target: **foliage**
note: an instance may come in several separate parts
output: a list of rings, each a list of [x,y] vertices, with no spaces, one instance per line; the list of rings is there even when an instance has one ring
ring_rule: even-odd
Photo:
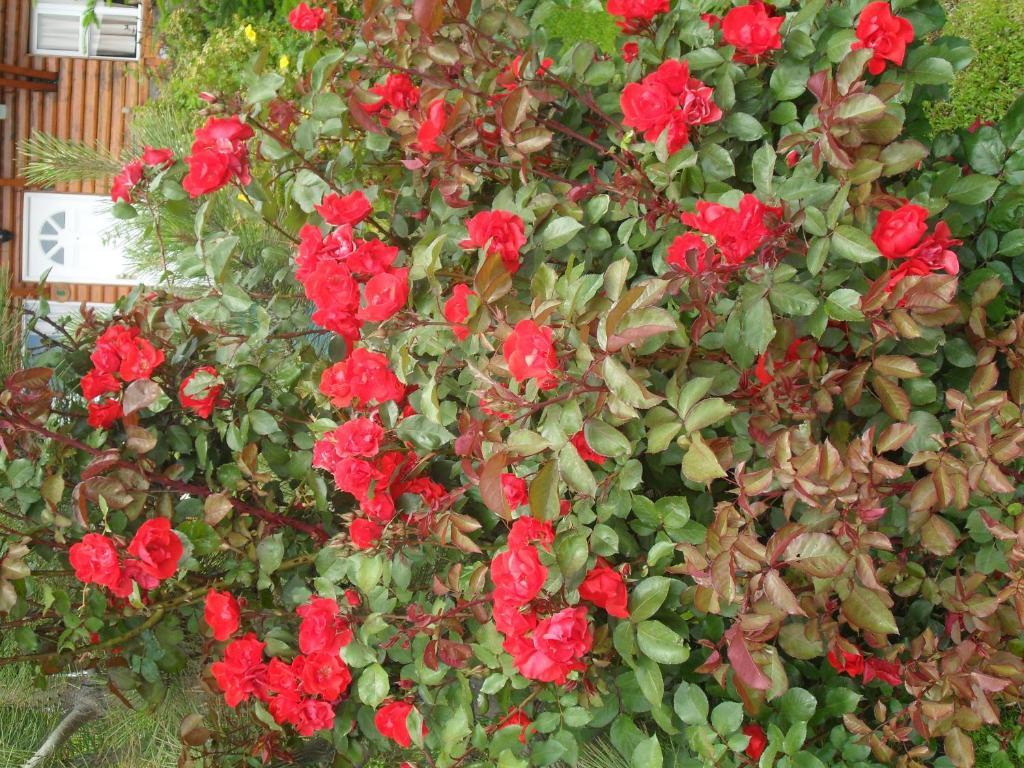
[[[965,0],[956,4],[945,29],[948,34],[968,39],[977,53],[975,61],[956,76],[950,89],[950,99],[930,105],[931,120],[937,130],[965,129],[976,120],[987,121],[998,120],[1024,90],[1024,53],[1016,42],[1024,32],[1024,2],[1020,0]]]
[[[537,21],[552,38],[561,39],[564,45],[569,46],[581,41],[593,43],[602,53],[613,54],[616,49],[616,30],[613,19],[599,5],[588,7],[581,3],[573,3],[566,7],[552,4],[549,8],[547,15]]]
[[[192,235],[173,248],[184,290],[134,290],[112,323],[88,316],[0,393],[0,498],[18,524],[3,528],[0,603],[20,652],[0,664],[35,663],[48,672],[74,662],[104,670],[115,688],[155,704],[191,658],[232,708],[196,713],[180,729],[186,757],[228,766],[303,760],[310,744],[337,752],[337,762],[516,768],[599,759],[603,741],[634,768],[771,765],[787,768],[973,765],[975,733],[1018,707],[1024,676],[1024,521],[1018,487],[1024,454],[1024,322],[1019,303],[1024,253],[1024,98],[996,125],[932,138],[925,111],[971,57],[962,40],[933,37],[945,20],[935,0],[899,4],[811,3],[736,8],[758,34],[734,36],[736,15],[721,21],[685,0],[622,20],[637,55],[603,55],[588,41],[565,47],[544,28],[551,5],[418,2],[368,5],[361,21],[308,9],[295,20],[310,31],[283,70],[271,56],[249,56],[239,91],[214,94],[189,149],[143,155],[119,172],[114,213],[166,249],[163,225]],[[55,587],[38,572],[72,568],[78,581]],[[871,18],[897,38],[879,46]]]
[[[24,361],[20,342],[21,326],[21,316],[18,310],[18,303],[12,294],[13,282],[13,277],[8,267],[4,266],[0,268],[0,377],[4,378],[13,373],[21,367]]]

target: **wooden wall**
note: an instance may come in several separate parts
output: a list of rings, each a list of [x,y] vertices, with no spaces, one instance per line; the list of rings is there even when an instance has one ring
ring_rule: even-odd
[[[0,61],[6,64],[59,72],[59,87],[56,93],[0,88],[0,102],[7,106],[7,118],[0,121],[0,177],[7,180],[20,178],[21,161],[18,144],[38,130],[63,138],[100,143],[118,154],[127,139],[131,109],[146,100],[150,85],[144,64],[146,56],[152,53],[152,2],[143,0],[144,28],[141,60],[128,62],[74,58],[33,56],[28,54],[32,0],[0,0]],[[20,279],[21,261],[22,189],[5,185],[0,188],[0,228],[15,231],[15,241],[0,245],[0,262],[11,267],[15,274],[15,289],[23,295],[35,295],[35,284],[22,284]],[[129,290],[122,286],[53,284],[49,286],[51,299],[63,301],[111,302]],[[109,193],[109,181],[61,185],[56,191],[102,194]]]

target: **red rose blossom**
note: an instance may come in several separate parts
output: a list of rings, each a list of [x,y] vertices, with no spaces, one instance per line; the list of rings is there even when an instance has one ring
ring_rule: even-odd
[[[347,359],[332,366],[325,370],[321,377],[320,391],[329,397],[333,405],[340,408],[349,407],[356,403],[362,408],[372,402],[381,403],[389,401],[399,401],[405,396],[405,388],[390,369],[388,361],[384,355],[372,352],[360,347],[355,349]]]
[[[540,563],[537,551],[532,545],[507,550],[495,556],[491,563],[491,577],[495,585],[495,599],[512,604],[522,605],[531,601],[539,593],[547,578],[548,570]]]
[[[354,546],[359,549],[363,550],[371,548],[379,541],[383,530],[381,526],[369,520],[362,518],[357,518],[350,523],[349,532],[349,536]]]
[[[625,33],[634,33],[642,29],[656,16],[669,11],[669,0],[608,0],[607,7],[607,12],[611,15],[619,17],[617,24]]]
[[[452,330],[457,339],[464,340],[469,336],[470,330],[464,323],[469,318],[468,297],[477,295],[467,284],[458,284],[453,287],[451,298],[444,303],[443,313],[446,320],[452,324]]]
[[[867,48],[872,50],[873,56],[868,63],[868,70],[875,75],[881,74],[889,62],[899,66],[903,64],[907,45],[914,41],[914,28],[907,19],[893,14],[889,2],[871,2],[863,8],[857,22],[856,33],[858,40],[852,46],[852,50]]]
[[[775,230],[770,223],[770,217],[779,218],[782,214],[781,208],[766,206],[753,194],[745,194],[736,209],[716,203],[698,200],[696,213],[684,213],[681,217],[682,223],[714,238],[716,246],[726,265],[733,266],[740,265],[773,237]]]
[[[224,692],[227,705],[233,708],[251,696],[264,697],[267,683],[267,666],[263,660],[263,650],[266,644],[259,641],[255,634],[250,632],[243,637],[232,641],[224,650],[224,660],[211,664],[211,672],[218,684]]]
[[[841,648],[837,647],[828,652],[827,658],[830,665],[839,672],[847,674],[853,677],[858,677],[863,674],[865,667],[864,657],[860,653],[856,652],[847,651]]]
[[[87,406],[88,413],[87,422],[89,426],[100,429],[110,429],[123,414],[122,406],[120,401],[114,399],[108,398],[99,402],[90,402]]]
[[[526,481],[511,473],[502,473],[500,480],[505,499],[508,504],[510,509],[514,510],[528,503],[529,499],[528,487]]]
[[[183,553],[183,546],[180,538],[171,527],[170,519],[160,517],[148,520],[141,525],[128,547],[128,552],[140,561],[143,571],[159,580],[169,579],[176,572]]]
[[[120,391],[120,384],[112,373],[98,371],[94,369],[90,371],[81,378],[80,383],[84,399],[91,400],[102,395]]]
[[[390,318],[405,306],[408,300],[410,285],[408,274],[408,269],[402,268],[375,275],[365,284],[364,293],[364,303],[355,316],[359,319],[368,322],[382,322]]]
[[[628,42],[623,45],[622,52],[622,58],[625,63],[630,63],[638,57],[639,53],[639,48],[637,42]]]
[[[116,203],[122,201],[129,204],[133,201],[132,192],[142,179],[143,175],[143,163],[139,159],[128,164],[114,177],[111,192],[111,200]]]
[[[303,32],[312,32],[321,28],[325,19],[325,11],[321,8],[310,7],[307,3],[302,2],[290,12],[288,18],[289,23],[295,30]]]
[[[514,707],[509,712],[504,719],[500,721],[497,728],[502,729],[513,726],[522,728],[519,738],[520,743],[525,744],[530,731],[530,727],[533,723],[522,709]]]
[[[372,211],[372,207],[362,190],[356,190],[344,196],[340,196],[334,193],[326,195],[320,204],[314,206],[317,211],[327,223],[336,226],[347,225],[354,226],[368,217]]]
[[[145,145],[141,160],[143,164],[150,167],[165,169],[174,164],[174,155],[173,150],[166,148],[153,148]]]
[[[468,237],[460,242],[460,246],[465,249],[477,248],[485,249],[488,255],[499,254],[506,269],[511,273],[517,272],[520,266],[520,250],[526,242],[524,222],[518,215],[504,210],[480,211],[466,222]]]
[[[287,724],[292,725],[300,736],[309,737],[319,731],[331,730],[334,726],[335,713],[334,708],[330,703],[320,699],[302,696],[295,693],[285,693],[270,700],[268,708],[275,721],[282,725]]]
[[[417,132],[417,140],[416,145],[419,151],[426,154],[437,153],[442,151],[436,140],[442,133],[446,124],[449,110],[444,98],[436,98],[427,108],[427,117],[420,125]]]
[[[379,100],[371,104],[362,104],[363,109],[370,114],[379,114],[382,124],[386,127],[396,112],[401,111],[407,112],[419,104],[420,91],[409,76],[403,73],[388,74],[384,82],[370,88],[370,92],[379,96]]]
[[[884,257],[891,259],[903,258],[916,246],[927,231],[928,210],[921,206],[907,203],[895,210],[885,210],[880,212],[871,238]]]
[[[609,615],[621,618],[629,618],[627,589],[622,575],[599,560],[597,565],[587,573],[585,578],[579,588],[580,598],[606,610]]]
[[[607,458],[593,450],[593,449],[587,441],[584,430],[579,430],[570,440],[577,452],[584,461],[588,461],[596,464],[600,466],[606,462]]]
[[[206,595],[204,606],[204,619],[213,632],[214,639],[218,641],[224,641],[238,630],[240,625],[240,608],[236,599],[230,592],[219,592],[211,588]]]
[[[581,660],[592,647],[593,634],[588,621],[586,607],[577,607],[565,609],[538,623],[527,643],[514,656],[514,662],[520,674],[529,679],[564,685],[571,671],[584,671],[587,667]]]
[[[746,755],[755,761],[759,760],[767,746],[768,740],[764,730],[760,725],[754,724],[747,724],[742,729],[742,733],[749,737],[748,744],[744,751]]]
[[[541,389],[550,389],[558,383],[554,372],[561,370],[553,342],[553,333],[550,327],[539,327],[533,319],[527,319],[519,322],[505,340],[502,349],[510,373],[518,382],[533,378]]]
[[[863,682],[867,683],[874,679],[878,679],[892,686],[899,686],[903,684],[902,671],[902,665],[896,661],[888,661],[877,658],[871,657],[866,660],[863,675]]]
[[[237,115],[227,118],[210,117],[202,128],[196,130],[190,156],[184,159],[190,170],[182,181],[183,188],[194,198],[213,192],[236,180],[243,186],[251,183],[248,149],[245,143],[255,135],[251,127],[243,124]]]
[[[779,29],[785,19],[780,16],[770,16],[764,2],[756,0],[747,5],[732,8],[723,18],[721,24],[723,39],[726,43],[735,47],[734,60],[744,63],[754,63],[757,59],[770,51],[780,49],[782,45]]]
[[[211,366],[203,366],[192,371],[181,383],[179,390],[179,401],[184,408],[192,411],[201,418],[208,418],[220,401],[220,395],[224,388],[217,370]]]
[[[84,583],[94,583],[109,587],[115,586],[121,578],[121,570],[117,550],[112,540],[102,534],[86,533],[81,541],[72,545],[69,550],[69,560],[77,579]]]
[[[642,132],[645,141],[654,142],[668,129],[668,150],[675,153],[689,141],[689,127],[713,123],[721,119],[722,112],[712,99],[713,89],[698,79],[690,77],[688,62],[670,59],[663,62],[658,69],[639,82],[626,85],[620,97],[620,105],[624,115],[623,124]]]
[[[550,552],[555,536],[553,525],[550,521],[542,521],[527,515],[517,518],[513,523],[508,534],[508,544],[510,549],[516,549],[537,543]]]
[[[296,612],[302,619],[298,632],[299,646],[302,653],[307,654],[322,652],[337,654],[340,649],[348,645],[353,637],[347,621],[340,613],[340,608],[335,600],[327,598],[313,597],[305,604],[297,608]]]
[[[375,713],[374,722],[377,730],[385,737],[393,741],[403,748],[409,748],[413,742],[408,731],[407,719],[414,707],[411,703],[403,701],[394,701],[384,705]],[[422,732],[424,738],[429,732],[427,726],[423,723]]]
[[[668,264],[683,273],[692,276],[697,276],[705,274],[711,271],[715,265],[713,253],[709,251],[707,244],[700,236],[692,232],[688,232],[675,238],[667,250],[666,260]]]
[[[302,688],[308,694],[321,696],[328,701],[332,701],[338,698],[350,685],[352,678],[348,667],[336,653],[320,652],[306,656],[302,671]]]

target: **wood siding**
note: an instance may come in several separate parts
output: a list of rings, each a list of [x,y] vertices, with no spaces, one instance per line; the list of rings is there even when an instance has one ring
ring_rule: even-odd
[[[7,108],[7,118],[0,121],[0,177],[5,180],[19,180],[22,162],[18,146],[36,130],[67,139],[101,143],[117,155],[126,143],[131,109],[146,100],[150,85],[144,64],[152,52],[152,2],[143,0],[142,58],[138,61],[118,61],[29,55],[31,13],[33,0],[0,0],[0,63],[59,73],[58,90],[54,93],[0,87],[0,100]],[[15,232],[15,240],[0,245],[0,262],[10,267],[15,275],[15,290],[22,295],[36,295],[36,285],[21,282],[22,244],[21,238],[23,190],[16,182],[0,185],[0,227]],[[130,289],[120,286],[51,284],[48,296],[57,301],[111,302]],[[109,193],[109,180],[58,186],[54,191],[99,194]]]

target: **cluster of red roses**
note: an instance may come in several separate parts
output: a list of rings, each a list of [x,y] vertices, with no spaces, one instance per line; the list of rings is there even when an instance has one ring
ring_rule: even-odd
[[[362,322],[384,322],[405,306],[409,292],[408,269],[393,267],[399,250],[376,239],[363,240],[354,236],[352,229],[370,215],[371,205],[361,190],[346,195],[328,194],[316,209],[327,223],[335,227],[326,236],[315,225],[306,225],[301,229],[296,276],[315,307],[312,321],[352,342],[360,339]]]
[[[248,148],[246,142],[255,135],[251,127],[242,123],[238,115],[227,118],[210,117],[204,126],[196,130],[190,156],[183,159],[190,169],[182,181],[182,185],[192,198],[217,191],[235,180],[243,186],[251,183]]]
[[[383,83],[371,87],[370,92],[380,97],[376,102],[362,105],[364,110],[369,113],[378,115],[383,126],[387,127],[394,116],[397,112],[408,112],[419,104],[420,96],[420,91],[409,76],[403,73],[393,73],[388,75]]]
[[[182,380],[179,389],[179,399],[183,407],[192,411],[201,418],[208,418],[212,413],[215,407],[224,407],[229,403],[221,397],[224,387],[217,369],[211,366],[203,366],[194,370]]]
[[[133,200],[132,193],[137,185],[142,181],[146,167],[155,168],[161,170],[168,168],[174,163],[173,151],[165,148],[158,149],[146,146],[141,157],[125,165],[119,173],[114,177],[111,190],[111,198],[113,202],[123,201],[130,204]]]
[[[139,528],[127,548],[129,557],[122,559],[114,540],[102,534],[89,533],[69,548],[69,560],[77,579],[84,583],[94,583],[106,587],[117,597],[126,598],[131,596],[135,583],[143,590],[153,590],[160,582],[172,577],[176,571],[183,552],[182,542],[165,517],[146,520]]]
[[[542,564],[535,542],[549,552],[556,534],[551,523],[526,516],[513,521],[508,538],[508,548],[495,556],[489,569],[495,586],[493,594],[493,616],[496,628],[505,636],[503,647],[511,655],[520,674],[530,679],[564,685],[570,672],[587,669],[582,660],[594,641],[587,610],[582,606],[563,608],[543,619],[539,618],[538,607],[551,607],[545,600],[531,605],[538,597],[547,579],[548,569]],[[580,597],[621,618],[628,617],[626,586],[621,575],[600,561],[586,576],[579,589]]]
[[[755,195],[745,194],[736,208],[705,201],[698,201],[696,213],[684,213],[681,217],[682,223],[713,239],[713,248],[698,234],[689,232],[675,238],[668,249],[666,262],[683,273],[692,276],[700,276],[718,272],[723,273],[735,270],[759,249],[780,233],[782,228],[778,222],[782,215],[782,208],[764,205]]]
[[[866,658],[857,651],[850,651],[836,646],[827,654],[828,663],[841,674],[846,674],[852,677],[862,677],[865,684],[876,678],[892,686],[899,686],[902,682],[902,668],[899,662],[893,661],[887,661],[874,657]]]
[[[253,697],[267,704],[269,712],[279,724],[291,724],[300,735],[309,736],[317,731],[332,729],[334,722],[334,704],[348,689],[352,679],[348,667],[340,657],[340,650],[352,641],[352,632],[336,601],[328,598],[314,597],[295,611],[301,618],[298,635],[300,654],[289,663],[278,658],[264,659],[265,644],[252,632],[226,645],[223,660],[211,664],[211,672],[224,693],[226,703],[232,708]],[[212,592],[208,596],[204,615],[218,640],[226,639],[239,628],[239,608],[233,596]]]
[[[950,274],[957,274],[959,270],[958,256],[950,249],[962,242],[952,238],[948,225],[940,220],[931,234],[927,234],[929,210],[917,205],[905,203],[897,209],[880,211],[871,239],[885,258],[902,262],[891,273],[886,287],[890,292],[907,276],[922,276],[937,271],[944,271]]]
[[[80,379],[80,385],[84,396],[88,402],[88,424],[94,428],[109,429],[123,414],[122,404],[119,399],[102,396],[120,392],[122,383],[150,379],[155,369],[164,362],[165,356],[162,350],[156,348],[142,336],[139,328],[116,324],[108,327],[100,337],[90,358],[94,367]]]
[[[288,19],[291,26],[298,31],[307,32],[312,32],[322,27],[325,20],[325,9],[317,7],[310,7],[306,2],[300,2],[289,14]]]
[[[688,143],[690,128],[716,122],[722,118],[722,112],[712,99],[713,89],[698,79],[690,77],[688,62],[670,59],[663,61],[656,71],[646,76],[641,82],[627,84],[621,94],[620,105],[624,115],[623,124],[642,132],[646,141],[655,142],[667,128],[669,152],[676,152]]]

